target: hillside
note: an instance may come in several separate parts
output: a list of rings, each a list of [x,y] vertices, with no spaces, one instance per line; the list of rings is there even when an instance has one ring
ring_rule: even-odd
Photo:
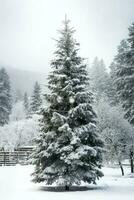
[[[33,89],[33,86],[36,80],[37,81],[42,85],[43,88],[46,84],[47,82],[46,78],[47,80],[47,74],[45,73],[30,71],[22,70],[11,67],[5,67],[6,70],[10,78],[11,84],[11,86],[13,93],[18,90],[20,90],[23,95],[25,91],[26,92],[27,92],[30,96]]]

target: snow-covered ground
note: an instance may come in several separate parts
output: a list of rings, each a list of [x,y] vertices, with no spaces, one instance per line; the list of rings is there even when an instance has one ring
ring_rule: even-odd
[[[35,184],[31,182],[31,178],[30,174],[31,174],[33,170],[33,166],[24,166],[16,165],[18,166],[8,167],[0,167],[0,200],[76,200],[114,200],[120,200],[118,199],[126,200],[130,200],[134,199],[134,176],[130,175],[129,174],[130,169],[129,168],[125,168],[125,172],[127,175],[123,177],[121,177],[120,169],[114,168],[103,168],[103,173],[104,171],[105,176],[97,182],[97,186],[91,186],[90,185],[89,190],[83,191],[60,192],[53,192],[45,191],[43,188],[43,183],[39,184]]]

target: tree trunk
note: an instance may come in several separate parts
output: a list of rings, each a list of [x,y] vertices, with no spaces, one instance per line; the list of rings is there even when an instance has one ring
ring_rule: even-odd
[[[134,169],[133,158],[134,152],[132,151],[130,151],[130,163],[131,169],[131,173],[134,173]]]
[[[65,191],[69,191],[69,186],[67,184],[65,187]]]
[[[124,175],[124,170],[121,162],[119,160],[119,164],[121,171],[123,177]]]
[[[130,159],[131,171],[131,173],[134,173],[134,168],[133,163],[133,159]]]

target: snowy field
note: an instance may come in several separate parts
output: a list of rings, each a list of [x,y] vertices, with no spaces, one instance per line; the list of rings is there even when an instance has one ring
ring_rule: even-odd
[[[55,192],[45,191],[43,184],[43,183],[39,184],[35,184],[31,182],[31,178],[30,174],[31,174],[33,170],[33,166],[24,166],[16,165],[18,166],[8,167],[0,167],[0,200],[76,200],[112,200],[120,200],[118,199],[127,200],[125,199],[130,200],[134,199],[134,178],[132,178],[132,175],[129,175],[129,169],[125,167],[125,173],[128,174],[123,177],[121,177],[120,172],[120,170],[116,168],[103,168],[103,171],[105,175],[100,181],[99,179],[97,186],[91,186],[90,185],[89,190],[83,191],[60,192]]]

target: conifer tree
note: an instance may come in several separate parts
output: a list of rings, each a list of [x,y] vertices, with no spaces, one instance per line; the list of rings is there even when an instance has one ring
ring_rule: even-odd
[[[39,111],[41,104],[41,90],[40,86],[38,82],[35,82],[33,93],[31,99],[30,108],[31,114],[33,113],[37,113],[35,112]]]
[[[0,70],[0,126],[4,126],[3,125],[8,123],[9,119],[9,116],[11,112],[11,99],[10,82],[9,77],[5,69],[3,68],[1,69]]]
[[[111,105],[114,106],[118,105],[120,101],[119,100],[117,93],[116,85],[114,80],[115,76],[114,78],[115,74],[114,76],[115,65],[115,62],[112,62],[109,67],[110,71],[109,76],[109,80],[107,86],[108,90],[107,95],[109,99]]]
[[[100,97],[100,96],[107,95],[108,89],[107,85],[108,85],[109,80],[109,76],[104,63],[103,59],[99,60],[97,56],[94,60],[92,65],[91,68],[90,73],[89,71],[90,79],[91,87],[93,91],[94,92],[97,99],[101,98]]]
[[[134,24],[131,25],[129,29],[129,36],[127,40],[125,41],[126,40],[121,41],[121,43],[118,49],[118,53],[114,61],[114,68],[112,69],[114,84],[115,82],[117,94],[120,101],[125,112],[125,118],[127,118],[130,123],[134,126]],[[133,162],[134,154],[134,150],[133,145],[130,151],[130,157],[131,171],[133,174],[134,170],[134,166]]]
[[[29,109],[30,111],[29,106],[29,101],[28,96],[26,91],[24,94],[23,102],[24,106],[24,109],[26,117],[27,119],[29,116],[29,111],[30,113]]]
[[[128,67],[127,68],[125,74],[126,74],[125,81],[125,88],[127,91],[122,95],[123,97],[123,102],[124,100],[123,106],[126,111],[126,116],[131,124],[134,126],[134,22],[129,28],[129,35],[128,39],[129,47],[130,47],[126,54],[126,63]]]
[[[133,56],[134,56],[133,44],[134,42],[130,36],[128,39],[128,41],[122,40],[119,47],[118,48],[118,53],[115,58],[114,61],[113,69],[112,70],[113,82],[115,86],[117,93],[118,98],[122,105],[125,111],[125,116],[133,126],[134,124],[134,60]],[[133,27],[133,35],[134,33],[134,25]]]
[[[39,182],[44,181],[50,185],[55,182],[59,185],[63,185],[67,191],[72,184],[79,184],[83,181],[89,183],[95,183],[97,179],[103,175],[99,168],[101,168],[103,143],[99,137],[96,125],[96,115],[91,105],[92,99],[92,93],[86,90],[88,82],[88,78],[86,69],[86,65],[83,64],[84,60],[78,55],[79,45],[73,37],[74,29],[70,27],[69,20],[65,19],[63,29],[59,31],[61,37],[57,41],[57,49],[55,52],[55,59],[51,62],[52,71],[48,79],[49,81],[48,86],[50,90],[50,93],[45,95],[48,103],[47,107],[41,109],[40,129],[41,133],[39,138],[37,140],[37,146],[33,155],[33,164],[35,164],[35,170],[33,174],[34,177],[33,182]]]

